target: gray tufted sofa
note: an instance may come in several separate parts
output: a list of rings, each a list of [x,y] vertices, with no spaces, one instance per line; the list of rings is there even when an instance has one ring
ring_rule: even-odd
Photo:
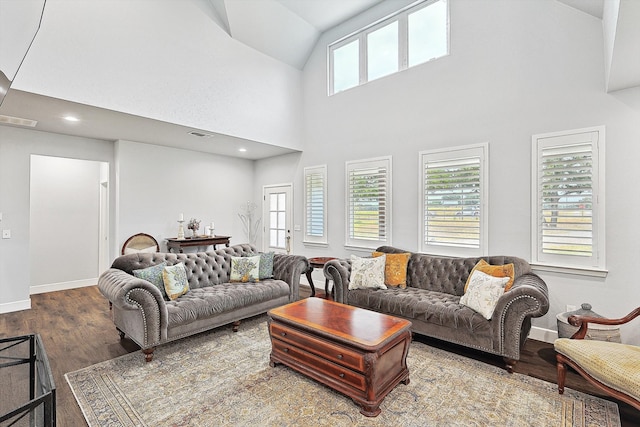
[[[515,279],[513,287],[500,298],[491,320],[487,320],[473,310],[459,303],[469,274],[480,258],[459,258],[441,257],[412,253],[407,266],[407,288],[369,289],[348,290],[351,267],[351,261],[347,259],[334,260],[325,264],[324,275],[334,283],[336,301],[412,320],[412,330],[416,333],[502,356],[506,363],[506,369],[511,373],[515,364],[520,358],[520,350],[528,335],[531,327],[531,318],[543,316],[549,309],[548,289],[544,281],[532,272],[529,263],[520,258],[503,256],[482,257],[490,264],[497,265],[514,263]],[[380,252],[393,253],[409,252],[384,245],[376,250]]]
[[[302,256],[275,254],[274,258],[273,279],[265,279],[255,283],[229,283],[232,256],[246,256],[259,253],[254,245],[243,244],[208,252],[176,254],[172,253],[138,253],[121,256],[99,277],[98,284],[99,290],[110,302],[113,320],[121,336],[128,336],[141,347],[147,361],[152,360],[154,348],[159,345],[233,322],[236,331],[240,320],[263,313],[273,308],[298,300],[300,276],[308,269],[308,260]],[[173,265],[181,262],[185,264],[190,291],[173,301],[165,301],[158,288],[149,282],[131,275],[133,270],[142,269],[164,262]]]

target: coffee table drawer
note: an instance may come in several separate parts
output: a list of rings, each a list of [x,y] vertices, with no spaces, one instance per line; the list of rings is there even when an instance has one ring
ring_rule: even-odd
[[[289,327],[273,322],[270,326],[270,331],[271,335],[281,340],[295,345],[331,361],[350,368],[359,372],[364,372],[364,358],[363,354],[357,352],[346,348],[335,343],[326,341]]]
[[[276,353],[282,360],[293,362],[290,366],[296,368],[303,364],[303,369],[306,373],[310,372],[322,372],[323,376],[327,376],[339,382],[350,386],[362,392],[366,391],[366,383],[364,375],[359,374],[351,370],[335,364],[286,342],[281,341],[278,339],[272,339],[272,351]]]

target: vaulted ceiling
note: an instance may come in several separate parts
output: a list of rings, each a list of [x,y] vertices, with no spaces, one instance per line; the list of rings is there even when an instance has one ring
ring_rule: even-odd
[[[303,68],[310,53],[322,33],[373,6],[383,0],[216,0],[210,0],[224,27],[232,37],[268,55],[299,69]]]
[[[0,114],[22,117],[38,121],[38,130],[104,139],[125,139],[174,146],[208,152],[257,159],[292,152],[284,148],[215,134],[218,144],[202,141],[195,142],[184,127],[85,105],[75,105],[76,109],[83,109],[94,120],[70,128],[59,123],[60,110],[69,106],[67,101],[9,89],[3,102],[4,92],[15,74],[7,71],[17,70],[33,36],[27,31],[21,16],[11,16],[14,8],[28,4],[30,9],[37,11],[37,3],[44,4],[44,0],[0,0]],[[198,0],[202,10],[233,38],[296,69],[303,69],[312,50],[323,32],[382,2],[395,0]],[[640,24],[640,0],[556,0],[602,21],[605,46],[606,91],[613,91],[640,86]],[[247,145],[251,154],[238,155],[236,148],[241,145]],[[39,14],[36,19],[27,20],[36,30]],[[400,6],[410,4],[410,0],[397,0]],[[20,29],[10,32],[11,22],[22,22],[12,26]],[[7,55],[21,50],[21,55]],[[116,126],[125,122],[128,126]],[[120,134],[113,133],[119,128]],[[3,72],[8,77],[3,80]]]

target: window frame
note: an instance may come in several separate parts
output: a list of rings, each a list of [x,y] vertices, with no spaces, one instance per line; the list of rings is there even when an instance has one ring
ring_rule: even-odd
[[[450,7],[449,0],[420,0],[354,32],[332,43],[327,46],[327,66],[328,70],[327,91],[329,96],[357,87],[369,82],[368,73],[368,59],[367,38],[369,34],[396,21],[398,22],[398,71],[381,76],[373,80],[393,75],[412,67],[427,63],[446,56],[450,55]],[[409,66],[408,25],[408,16],[415,12],[439,2],[444,2],[446,9],[446,53],[416,64]],[[338,49],[357,40],[359,47],[359,75],[358,84],[335,92],[334,57],[333,52]]]
[[[488,198],[489,192],[489,143],[483,143],[447,148],[419,151],[419,195],[418,230],[420,230],[418,239],[419,252],[445,256],[470,257],[486,256],[489,252],[488,239],[489,232],[488,228],[489,208]],[[425,179],[425,167],[427,162],[459,161],[475,157],[479,159],[480,200],[478,248],[473,248],[450,244],[430,244],[425,241],[428,226],[425,220],[427,215]]]
[[[304,231],[303,244],[309,245],[328,246],[327,211],[327,181],[328,177],[327,172],[327,164],[305,167],[304,174]],[[322,211],[322,236],[316,236],[308,233],[309,222],[308,224],[309,206],[308,179],[313,174],[320,174],[322,177]]]
[[[533,135],[532,140],[531,195],[531,263],[534,269],[539,270],[600,277],[605,277],[607,273],[606,265],[605,194],[605,125],[587,128]],[[591,176],[592,192],[592,255],[588,257],[580,257],[576,255],[560,254],[548,254],[543,252],[542,243],[542,238],[541,177],[542,148],[556,147],[568,147],[572,145],[584,144],[584,139],[590,137],[592,145],[591,149],[592,171]],[[558,139],[554,144],[553,139]]]
[[[345,161],[345,248],[372,250],[385,245],[392,245],[392,156],[384,156],[380,157],[359,160]],[[351,226],[350,213],[352,204],[351,199],[350,172],[356,170],[362,170],[383,167],[386,169],[385,176],[385,200],[384,219],[385,239],[372,240],[356,238],[351,238]]]

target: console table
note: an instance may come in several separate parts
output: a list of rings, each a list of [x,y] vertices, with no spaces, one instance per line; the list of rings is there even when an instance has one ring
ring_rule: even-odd
[[[173,249],[177,249],[179,253],[183,253],[183,247],[207,247],[211,245],[215,251],[217,245],[223,244],[227,247],[229,247],[231,236],[207,236],[205,237],[195,237],[182,239],[172,238],[167,238],[167,245],[169,252],[173,252]]]

